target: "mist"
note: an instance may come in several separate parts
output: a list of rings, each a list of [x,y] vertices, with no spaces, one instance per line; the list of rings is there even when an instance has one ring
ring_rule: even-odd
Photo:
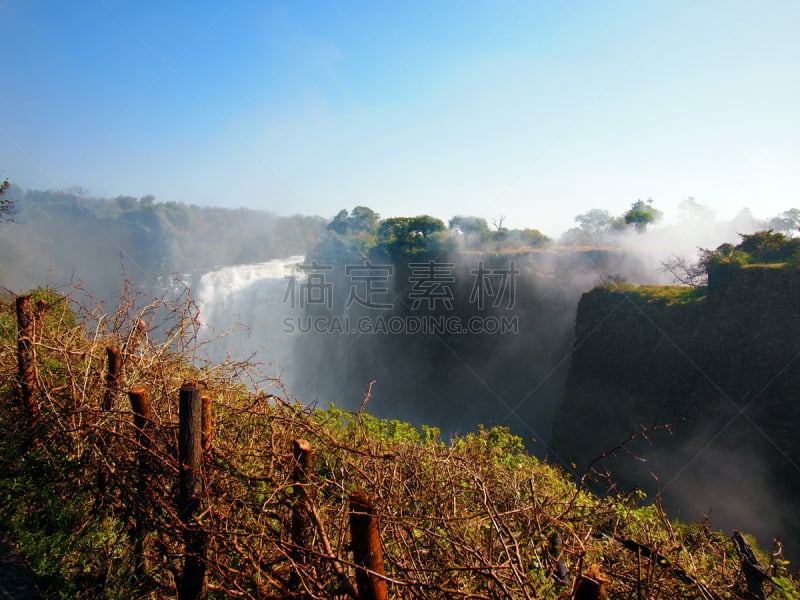
[[[288,272],[321,237],[320,217],[298,217],[289,222],[265,213],[202,209],[127,197],[106,200],[83,197],[73,192],[26,192],[13,186],[11,191],[20,211],[16,222],[3,224],[0,250],[6,258],[0,272],[0,286],[15,293],[40,285],[66,290],[78,285],[98,302],[114,308],[125,285],[151,296],[188,293],[197,302],[203,327],[200,335],[209,360],[252,360],[267,365],[302,402],[358,408],[369,384],[374,381],[369,409],[378,415],[441,428],[444,437],[482,425],[505,424],[531,444],[533,451],[545,456],[553,412],[562,395],[574,337],[575,314],[581,293],[610,277],[636,284],[671,284],[673,276],[663,271],[662,263],[672,255],[695,257],[698,247],[713,248],[766,225],[744,210],[731,220],[715,220],[709,210],[691,200],[684,203],[676,223],[653,226],[642,234],[630,230],[601,239],[594,247],[548,246],[516,256],[493,259],[499,268],[513,263],[520,272],[515,281],[515,307],[488,313],[518,318],[518,332],[506,335],[430,335],[420,339],[412,335],[309,333],[285,326],[284,319],[299,316],[287,303]],[[454,310],[468,312],[472,270],[485,258],[463,248],[436,259],[454,264]],[[386,298],[400,303],[409,286],[408,273],[397,273]],[[349,288],[342,271],[334,283],[340,306]],[[195,232],[200,226],[210,233],[198,238]],[[287,224],[298,230],[287,234]]]
[[[2,224],[0,286],[15,293],[40,285],[65,291],[76,285],[112,310],[124,285],[155,296],[188,294],[199,310],[201,354],[204,360],[259,363],[266,374],[281,380],[291,395],[308,405],[358,410],[371,390],[365,409],[376,416],[440,428],[442,440],[484,426],[503,425],[522,438],[530,452],[570,470],[574,457],[553,450],[551,440],[554,418],[564,395],[575,339],[575,317],[582,293],[609,279],[638,284],[672,284],[674,279],[662,266],[671,255],[694,260],[700,247],[711,249],[769,225],[744,209],[731,220],[718,219],[696,202],[686,202],[676,221],[653,225],[641,234],[629,229],[590,246],[547,245],[527,252],[481,253],[462,246],[432,258],[450,266],[451,309],[438,304],[413,308],[414,275],[408,264],[396,263],[391,277],[372,281],[381,288],[379,299],[392,307],[384,316],[402,318],[476,317],[484,324],[504,318],[516,324],[513,332],[481,331],[470,334],[440,330],[414,334],[405,329],[349,332],[346,328],[317,331],[301,319],[369,317],[374,324],[375,310],[354,305],[344,308],[354,287],[346,259],[331,260],[323,281],[330,286],[331,307],[293,304],[292,287],[307,282],[297,265],[310,264],[304,254],[324,237],[325,218],[299,216],[291,220],[255,213],[216,212],[179,205],[167,211],[161,204],[134,199],[83,199],[71,193],[25,193],[13,190],[22,210],[17,222]],[[762,541],[791,527],[783,518],[764,519],[764,514],[781,515],[790,500],[777,497],[764,473],[764,454],[710,447],[684,472],[670,480],[669,462],[690,460],[699,446],[704,448],[713,432],[676,430],[675,436],[685,436],[680,456],[659,457],[657,442],[645,470],[632,476],[638,486],[666,488],[665,507],[689,521],[709,515],[713,525],[753,530]],[[514,300],[478,309],[473,301],[476,268],[514,271]],[[202,244],[187,242],[201,224],[208,232]],[[141,222],[142,215],[151,215],[153,220]],[[747,497],[738,492],[746,485]]]

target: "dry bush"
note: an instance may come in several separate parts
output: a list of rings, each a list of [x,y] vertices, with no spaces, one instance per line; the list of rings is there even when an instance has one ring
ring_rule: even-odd
[[[113,314],[107,314],[77,289],[63,300],[52,298],[35,341],[40,421],[29,431],[10,395],[16,372],[15,332],[8,302],[0,308],[0,373],[2,377],[2,506],[7,524],[33,562],[48,596],[97,597],[173,597],[181,573],[184,527],[177,513],[177,462],[178,390],[185,381],[197,381],[213,398],[214,437],[204,460],[205,491],[196,523],[208,540],[207,568],[211,598],[346,598],[355,569],[349,548],[348,497],[355,490],[365,490],[378,506],[386,576],[392,598],[570,598],[585,572],[602,572],[611,598],[739,597],[744,586],[730,541],[701,524],[672,526],[657,504],[639,507],[630,496],[602,500],[570,482],[559,469],[527,455],[520,440],[502,428],[482,429],[444,444],[435,430],[379,420],[365,413],[306,407],[290,396],[279,382],[263,375],[257,365],[236,363],[206,364],[202,358],[197,311],[186,292],[181,302],[126,297]],[[146,387],[153,405],[153,437],[140,446],[125,390]],[[103,410],[108,344],[125,349],[124,368],[111,410]],[[301,489],[292,479],[296,465],[291,443],[305,438],[314,450],[309,480]],[[292,535],[293,515],[304,523],[305,544]],[[148,331],[135,345],[130,338],[140,318]]]

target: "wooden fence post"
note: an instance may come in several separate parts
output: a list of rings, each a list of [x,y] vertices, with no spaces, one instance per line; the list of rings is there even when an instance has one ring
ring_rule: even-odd
[[[308,547],[312,529],[312,522],[310,517],[308,503],[308,493],[305,487],[309,480],[311,469],[312,447],[306,439],[295,439],[292,444],[293,450],[294,468],[292,474],[291,542],[298,548],[293,550],[291,554],[293,559],[298,563],[306,563],[307,555],[304,550]],[[289,589],[294,589],[300,584],[300,575],[296,570],[290,578]]]
[[[146,576],[148,571],[147,556],[147,533],[144,526],[145,507],[147,503],[147,494],[148,476],[152,466],[152,459],[150,454],[155,426],[152,420],[152,407],[146,389],[142,387],[132,388],[128,393],[133,413],[133,422],[136,433],[139,477],[137,482],[136,499],[136,520],[132,533],[134,546],[135,568],[135,573],[140,580]]]
[[[364,491],[356,491],[350,494],[350,516],[351,546],[354,557],[354,562],[361,567],[356,569],[356,583],[360,600],[388,600],[388,594],[386,580],[374,574],[384,575],[382,552],[380,542],[377,510]]]
[[[605,585],[610,581],[603,571],[599,564],[592,564],[576,580],[572,596],[573,600],[607,600],[607,593]]]
[[[39,414],[39,408],[34,396],[35,380],[34,337],[35,323],[33,310],[31,304],[31,295],[16,297],[16,312],[18,328],[18,381],[15,390],[16,401],[23,408],[27,425],[32,428],[36,424]]]
[[[179,439],[178,456],[180,469],[178,514],[185,527],[184,537],[185,551],[183,574],[178,588],[178,600],[203,600],[207,595],[206,566],[207,536],[194,519],[199,509],[203,493],[202,470],[202,402],[199,389],[195,384],[185,383],[179,390]]]
[[[122,369],[122,355],[118,346],[114,345],[106,347],[107,357],[107,369],[106,388],[103,403],[103,410],[110,411],[113,406],[113,400],[119,389],[119,381]]]

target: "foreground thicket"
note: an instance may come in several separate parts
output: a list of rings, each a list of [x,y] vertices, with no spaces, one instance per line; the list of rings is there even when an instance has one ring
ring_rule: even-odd
[[[204,364],[196,336],[199,326],[192,303],[124,301],[114,315],[88,304],[40,291],[30,300],[37,310],[32,343],[35,367],[34,396],[39,414],[32,418],[14,394],[18,371],[17,332],[13,298],[0,304],[0,519],[29,560],[47,598],[88,598],[173,597],[181,583],[187,528],[204,540],[209,598],[323,598],[355,596],[356,565],[351,546],[349,522],[352,493],[362,490],[378,509],[380,538],[389,598],[600,598],[599,584],[614,598],[746,598],[747,585],[732,540],[704,524],[669,523],[658,504],[638,505],[635,496],[599,498],[576,486],[557,468],[526,454],[521,440],[502,428],[483,429],[443,443],[435,429],[376,419],[364,413],[302,406],[276,381],[249,364]],[[200,505],[191,521],[179,515],[178,392],[185,381],[193,381],[213,400],[213,434],[205,440]],[[780,557],[760,556],[770,571],[764,587],[777,598],[797,597]],[[150,419],[134,423],[128,390],[145,390],[153,407]],[[293,448],[308,442],[313,459],[300,478]],[[108,378],[108,346],[119,348],[123,368],[116,378]]]

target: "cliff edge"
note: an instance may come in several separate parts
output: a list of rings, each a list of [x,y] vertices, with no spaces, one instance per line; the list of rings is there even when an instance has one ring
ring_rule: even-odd
[[[705,288],[618,285],[596,288],[583,294],[578,307],[573,354],[564,396],[555,415],[550,445],[562,461],[575,463],[581,473],[604,452],[610,454],[593,464],[625,487],[640,487],[652,494],[660,490],[667,505],[690,521],[708,514],[721,527],[747,527],[763,539],[782,534],[799,550],[800,533],[791,516],[800,506],[800,307],[800,269],[781,264],[737,266],[716,270]]]

